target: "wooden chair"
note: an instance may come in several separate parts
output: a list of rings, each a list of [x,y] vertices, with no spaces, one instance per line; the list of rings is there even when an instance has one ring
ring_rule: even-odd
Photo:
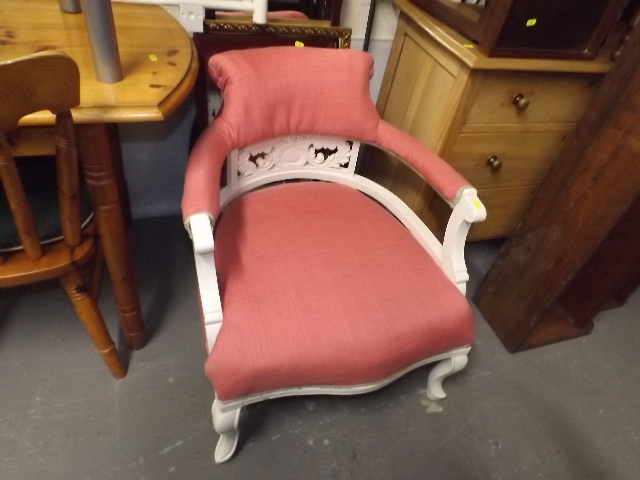
[[[86,190],[80,188],[80,178],[73,122],[70,109],[80,103],[78,66],[69,56],[59,52],[43,52],[18,59],[0,63],[0,177],[7,203],[0,201],[0,288],[21,285],[58,278],[74,307],[81,321],[114,377],[123,378],[126,372],[96,304],[83,279],[80,269],[95,258],[97,246]],[[55,116],[56,160],[26,158],[17,163],[12,156],[12,148],[4,132],[14,129],[22,117],[41,110],[50,110]],[[54,167],[55,173],[48,171],[47,167]]]
[[[347,395],[374,391],[422,365],[437,361],[428,378],[428,396],[433,399],[445,398],[441,380],[465,367],[473,336],[473,318],[464,294],[468,276],[464,259],[464,243],[470,224],[484,219],[487,214],[474,189],[454,169],[414,139],[380,119],[368,91],[374,60],[364,52],[336,49],[271,47],[221,53],[210,58],[209,71],[223,93],[222,111],[195,144],[188,163],[182,207],[186,228],[192,235],[208,356],[204,368],[216,394],[212,409],[214,428],[221,435],[214,455],[217,463],[229,460],[237,445],[240,408],[255,402],[290,395],[317,394]],[[454,209],[442,244],[400,199],[387,190],[354,172],[361,142],[375,145],[404,159],[429,182]],[[227,186],[220,190],[220,169],[227,157]]]

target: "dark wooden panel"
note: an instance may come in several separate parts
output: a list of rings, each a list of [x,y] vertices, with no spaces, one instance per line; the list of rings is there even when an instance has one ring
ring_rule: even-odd
[[[558,304],[569,314],[576,324],[585,325],[604,307],[611,302],[619,303],[618,294],[624,297],[630,293],[628,289],[637,287],[637,277],[640,272],[640,196],[638,196],[581,270],[573,281],[558,300]]]
[[[565,339],[589,331],[589,319],[574,317],[576,300],[565,297],[562,303],[569,311],[565,311],[559,302],[597,250],[640,194],[640,84],[640,31],[635,31],[619,59],[603,82],[596,97],[572,135],[567,139],[558,159],[537,192],[521,222],[509,239],[473,298],[480,310],[508,349],[514,351]],[[572,326],[559,334],[548,328],[548,323],[561,310],[571,319]],[[628,260],[623,257],[615,260],[622,263]],[[636,241],[629,248],[634,249]]]

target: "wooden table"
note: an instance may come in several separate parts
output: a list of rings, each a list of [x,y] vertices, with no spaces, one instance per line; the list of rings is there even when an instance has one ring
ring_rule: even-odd
[[[124,79],[116,84],[104,84],[96,80],[82,14],[67,14],[60,12],[57,0],[1,0],[0,5],[0,62],[45,50],[61,50],[71,56],[79,65],[81,82],[81,104],[72,110],[80,158],[93,204],[96,224],[104,252],[105,260],[114,289],[121,326],[127,343],[136,350],[145,345],[145,336],[140,306],[134,284],[121,201],[123,188],[118,180],[119,143],[114,142],[115,123],[128,122],[160,121],[168,117],[183,101],[195,82],[197,70],[197,56],[188,35],[174,18],[159,6],[112,4]],[[21,130],[16,154],[44,153],[51,148],[48,127]],[[55,117],[49,112],[38,112],[22,119],[20,126],[52,126]]]

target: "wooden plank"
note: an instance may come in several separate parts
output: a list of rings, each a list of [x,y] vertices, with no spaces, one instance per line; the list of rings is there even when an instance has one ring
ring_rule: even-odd
[[[623,297],[629,294],[627,286],[637,287],[640,270],[640,249],[638,245],[640,237],[640,194],[627,210],[616,225],[583,267],[580,272],[558,300],[558,304],[573,318],[576,324],[587,326],[595,315],[610,301],[614,300],[617,294],[621,293]],[[607,276],[601,273],[608,272]]]
[[[562,340],[568,336],[558,335],[545,326],[559,309],[559,299],[640,192],[640,111],[637,107],[640,102],[640,30],[634,30],[621,56],[603,82],[593,102],[562,150],[549,175],[541,185],[521,222],[504,247],[474,296],[476,304],[508,350],[513,351]],[[574,325],[574,334],[583,329],[583,323]]]

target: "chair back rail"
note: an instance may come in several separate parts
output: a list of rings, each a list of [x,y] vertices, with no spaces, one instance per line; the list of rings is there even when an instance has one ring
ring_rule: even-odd
[[[4,132],[15,128],[22,117],[41,110],[48,110],[56,115],[56,165],[62,230],[66,245],[72,246],[79,245],[81,237],[81,225],[79,199],[79,179],[77,151],[71,109],[79,104],[79,72],[76,63],[63,52],[43,52],[15,60],[0,63],[0,176],[12,213],[15,226],[26,254],[30,258],[35,260],[41,257],[42,253],[36,227],[17,168]]]
[[[75,61],[65,54],[60,52],[46,51],[15,60],[0,63],[1,74],[0,79],[0,131],[6,131],[15,128],[22,117],[41,110],[48,110],[55,114],[63,112],[75,107],[80,104],[79,87],[79,71]],[[50,81],[55,78],[55,82]]]

